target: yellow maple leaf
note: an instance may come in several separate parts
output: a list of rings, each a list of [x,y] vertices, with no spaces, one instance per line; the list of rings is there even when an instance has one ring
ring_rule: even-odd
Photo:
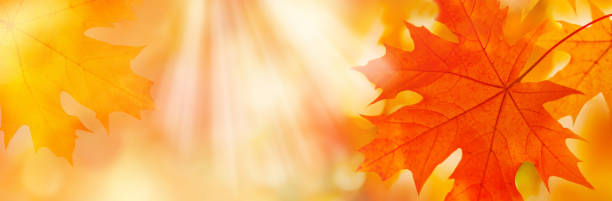
[[[76,117],[68,115],[63,109],[60,102],[60,94],[63,90],[80,103],[96,112],[97,117],[108,127],[108,114],[120,110],[138,118],[140,110],[154,108],[150,93],[151,82],[133,73],[130,68],[130,60],[138,54],[141,48],[113,45],[84,36],[85,31],[93,27],[110,26],[114,22],[131,17],[131,6],[135,0],[6,0],[0,2],[0,88],[1,128],[4,132],[4,141],[6,145],[19,128],[25,125],[29,127],[35,149],[47,147],[54,153],[71,161],[77,129],[86,129]]]
[[[565,97],[557,101],[551,102],[545,106],[554,117],[559,118],[568,115],[576,117],[584,106],[584,104],[598,94],[602,93],[608,104],[612,107],[612,74],[608,72],[612,69],[611,65],[612,54],[609,53],[612,48],[612,35],[610,31],[612,27],[612,21],[594,4],[590,3],[591,13],[593,20],[601,20],[601,22],[595,23],[571,37],[567,38],[567,41],[558,46],[557,50],[564,51],[572,57],[568,64],[550,78],[550,80],[556,83],[579,90],[582,94]],[[582,26],[566,22],[560,21],[561,29],[554,28],[540,39],[539,44],[544,47],[549,47],[553,46],[553,40],[559,40],[564,38],[574,31],[579,31]]]

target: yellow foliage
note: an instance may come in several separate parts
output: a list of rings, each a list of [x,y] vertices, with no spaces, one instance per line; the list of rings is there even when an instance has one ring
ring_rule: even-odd
[[[116,111],[126,112],[138,118],[141,109],[151,109],[153,105],[150,95],[151,82],[133,73],[130,68],[130,60],[139,53],[140,48],[112,45],[87,37],[84,32],[93,27],[109,26],[113,23],[131,16],[130,6],[135,2],[131,0],[109,0],[105,1],[87,0],[30,0],[26,1],[10,0],[0,2],[0,69],[0,104],[2,108],[1,128],[4,132],[5,145],[11,139],[16,131],[25,124],[29,127],[35,148],[47,147],[56,154],[70,160],[74,145],[76,129],[86,129],[76,117],[70,116],[63,110],[60,100],[60,92],[66,92],[79,102],[97,113],[97,117],[107,126],[109,113]]]

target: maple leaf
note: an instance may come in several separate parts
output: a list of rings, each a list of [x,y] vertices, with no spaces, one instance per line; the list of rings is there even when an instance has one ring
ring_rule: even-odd
[[[151,82],[133,73],[129,66],[130,60],[138,54],[141,48],[112,45],[84,36],[85,31],[93,27],[108,26],[117,21],[131,16],[130,6],[134,3],[129,0],[107,0],[103,1],[89,0],[8,0],[0,3],[0,87],[1,124],[6,145],[18,129],[25,124],[29,127],[35,148],[47,147],[54,153],[71,161],[77,129],[87,130],[76,117],[66,114],[60,102],[60,92],[66,92],[79,102],[96,112],[99,119],[107,127],[109,112],[122,111],[138,117],[141,109],[149,109],[153,107],[152,99],[149,94]]]
[[[360,167],[361,171],[376,173],[385,180],[403,168],[412,171],[416,186],[419,191],[435,167],[457,149],[462,149],[462,159],[451,177],[455,180],[453,190],[447,195],[446,200],[493,200],[498,201],[523,200],[515,187],[515,174],[523,162],[533,163],[543,180],[547,181],[552,176],[557,176],[592,188],[577,168],[578,160],[568,149],[564,141],[569,138],[578,138],[574,133],[563,127],[544,109],[543,104],[579,92],[549,81],[535,82],[520,82],[544,57],[529,67],[525,67],[537,39],[543,30],[542,26],[524,35],[512,44],[505,40],[502,29],[508,9],[501,9],[498,1],[464,0],[435,0],[441,10],[436,20],[445,25],[457,36],[458,42],[447,41],[430,33],[427,29],[407,23],[415,47],[413,51],[404,51],[388,46],[384,56],[356,69],[361,72],[383,92],[375,101],[392,98],[402,91],[411,90],[422,95],[422,102],[404,107],[393,113],[367,117],[378,129],[376,138],[359,150],[366,156]]]
[[[546,109],[556,118],[560,118],[567,115],[576,116],[586,102],[602,91],[610,108],[612,108],[612,66],[612,32],[612,21],[607,18],[597,7],[591,4],[591,11],[593,19],[599,19],[603,22],[593,24],[587,29],[580,31],[585,27],[565,22],[560,22],[562,25],[562,31],[555,30],[543,35],[539,42],[541,46],[549,48],[571,33],[576,32],[569,38],[565,42],[560,44],[556,49],[569,53],[571,57],[570,62],[560,71],[555,74],[550,80],[556,83],[579,90],[585,94],[568,96],[545,105]]]

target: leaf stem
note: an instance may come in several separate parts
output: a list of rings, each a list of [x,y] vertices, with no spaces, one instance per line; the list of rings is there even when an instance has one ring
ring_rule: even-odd
[[[589,26],[602,20],[608,18],[612,16],[612,14],[608,14],[594,20],[583,26],[577,29],[562,39],[553,46],[546,51],[536,62],[529,67],[527,71],[526,71],[518,78],[509,85],[511,86],[520,81],[530,72],[548,55],[556,48],[564,42],[581,31],[589,27]]]

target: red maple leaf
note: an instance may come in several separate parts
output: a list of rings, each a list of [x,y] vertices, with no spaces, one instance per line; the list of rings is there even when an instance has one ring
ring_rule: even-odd
[[[419,191],[435,167],[457,149],[462,149],[462,159],[451,177],[455,180],[453,190],[447,195],[446,200],[517,201],[522,199],[516,188],[515,175],[522,163],[529,162],[535,165],[542,179],[546,181],[553,175],[593,188],[582,175],[577,166],[578,159],[569,151],[565,143],[567,138],[578,138],[574,133],[563,127],[543,108],[542,104],[579,92],[575,90],[547,81],[529,83],[521,81],[549,52],[531,66],[525,66],[542,28],[537,28],[513,44],[505,40],[502,28],[508,9],[501,9],[498,0],[435,0],[441,10],[437,20],[447,26],[458,37],[458,42],[450,42],[431,34],[427,29],[407,23],[415,47],[413,51],[404,51],[388,46],[384,56],[356,69],[361,72],[383,92],[375,101],[395,97],[400,91],[411,90],[422,95],[423,100],[416,104],[404,107],[391,114],[367,117],[378,129],[377,138],[361,149],[366,158],[360,167],[360,171],[375,172],[385,180],[401,169],[411,169],[417,187]]]

